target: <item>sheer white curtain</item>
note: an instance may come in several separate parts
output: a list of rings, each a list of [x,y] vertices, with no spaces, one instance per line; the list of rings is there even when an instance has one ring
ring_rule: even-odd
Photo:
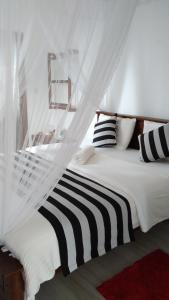
[[[34,210],[41,206],[60,177],[82,139],[102,98],[116,68],[138,0],[33,0],[0,0],[0,105],[0,230],[0,240],[3,244],[5,234],[16,226],[19,222],[32,214]],[[49,109],[48,58],[50,52],[57,56],[59,66],[65,78],[71,78],[71,100],[65,111],[59,108]],[[27,118],[27,130],[24,136],[24,140],[18,150],[17,142],[24,125],[24,119]],[[18,107],[22,107],[24,98],[27,117],[18,117]],[[51,139],[49,145],[43,145],[46,133],[50,135],[51,131],[55,132]],[[71,103],[76,103],[76,111],[70,112]],[[37,135],[39,147],[33,147],[34,141]],[[64,137],[58,144],[58,139],[64,131]],[[25,111],[20,110],[20,114],[24,115]]]

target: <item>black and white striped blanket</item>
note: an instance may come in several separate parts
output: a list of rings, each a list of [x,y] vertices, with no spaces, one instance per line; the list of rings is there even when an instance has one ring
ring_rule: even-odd
[[[128,200],[121,195],[86,177],[80,175],[71,170],[67,169],[47,200],[43,206],[38,211],[50,222],[54,229],[58,240],[61,260],[61,264],[64,274],[67,275],[78,267],[91,259],[104,254],[115,247],[128,242],[134,240],[134,236],[133,232],[130,206]]]

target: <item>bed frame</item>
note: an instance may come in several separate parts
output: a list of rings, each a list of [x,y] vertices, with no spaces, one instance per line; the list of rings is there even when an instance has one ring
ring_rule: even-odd
[[[3,253],[0,247],[0,300],[24,300],[24,286],[23,273],[24,271],[22,266],[18,260],[10,256],[9,257],[9,253]],[[118,114],[109,112],[101,111],[96,111],[97,116],[97,120],[99,120],[100,113],[101,114],[103,114],[107,116],[116,116],[126,118],[136,118],[136,123],[135,128],[132,139],[129,145],[129,147],[135,149],[139,149],[138,139],[138,135],[142,133],[143,132],[144,120],[147,120],[155,122],[165,123],[169,123],[169,120],[165,119],[155,118],[150,117],[138,116],[122,114]],[[62,269],[60,268],[56,270],[56,273],[60,271]]]

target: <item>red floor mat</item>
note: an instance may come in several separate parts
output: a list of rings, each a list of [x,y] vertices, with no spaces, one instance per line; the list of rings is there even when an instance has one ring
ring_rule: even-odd
[[[160,250],[156,250],[135,263],[131,266],[126,268],[120,273],[116,275],[111,279],[107,281],[100,285],[97,289],[102,295],[106,300],[169,300],[169,255]]]

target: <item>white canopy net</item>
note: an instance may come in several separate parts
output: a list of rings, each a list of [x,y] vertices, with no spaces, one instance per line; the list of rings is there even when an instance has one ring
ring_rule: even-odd
[[[136,6],[137,0],[22,0],[0,0],[0,94],[0,228],[0,240],[3,244],[5,234],[15,227],[18,222],[25,219],[41,206],[59,179],[81,141],[103,96],[116,68]]]

